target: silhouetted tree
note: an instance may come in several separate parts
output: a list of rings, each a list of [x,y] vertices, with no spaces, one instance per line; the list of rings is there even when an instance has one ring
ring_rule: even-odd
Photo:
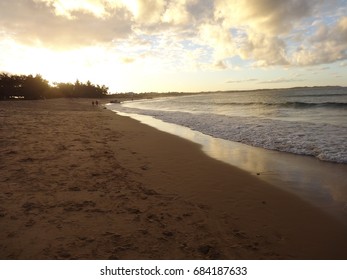
[[[25,99],[40,99],[45,98],[48,91],[50,87],[48,83],[48,81],[44,80],[40,75],[36,75],[34,78],[31,74],[25,78],[21,88],[22,90],[23,95]]]
[[[31,75],[27,76],[23,75],[12,75],[4,73],[0,73],[0,93],[1,99],[19,98],[20,97],[27,99],[35,99],[44,98],[50,87],[47,81],[43,79],[39,74],[34,77]]]
[[[57,83],[56,86],[58,93],[60,93],[61,97],[74,97],[74,85],[70,83]]]
[[[85,84],[81,83],[77,80],[74,86],[75,86],[75,97],[79,97],[96,98],[101,98],[108,93],[108,88],[105,86],[100,87],[99,85],[95,85],[88,81]]]
[[[75,97],[102,98],[108,94],[108,88],[105,86],[94,85],[89,81],[82,83],[77,80],[75,84],[69,83],[55,83],[54,86],[50,86],[48,82],[39,75],[34,76],[30,75],[12,75],[5,73],[0,73],[0,99],[20,98],[31,99],[49,98],[70,97],[68,98]]]
[[[20,95],[21,87],[22,87],[25,76],[16,75],[12,75],[5,73],[1,73],[0,76],[0,95],[1,99],[8,99],[12,97],[12,96],[16,96]]]

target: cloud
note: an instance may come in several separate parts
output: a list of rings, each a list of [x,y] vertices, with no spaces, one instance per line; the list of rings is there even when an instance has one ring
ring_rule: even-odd
[[[320,23],[316,31],[313,35],[303,42],[301,46],[293,55],[292,63],[298,65],[311,65],[324,64],[347,59],[347,16],[340,17],[334,25],[330,26],[328,24]]]
[[[285,65],[289,64],[289,63],[286,57],[286,46],[285,42],[277,37],[270,37],[260,33],[249,32],[247,39],[244,44],[238,50],[238,52],[242,58],[247,59],[252,59],[256,61],[258,66],[281,65]]]
[[[131,57],[123,57],[122,60],[123,63],[129,64],[135,62],[135,58]]]
[[[177,0],[179,1],[171,2],[169,3],[166,10],[162,17],[162,21],[178,25],[181,24],[187,24],[191,19],[191,17],[187,9],[187,1],[185,0]]]
[[[101,45],[118,51],[123,45],[128,47],[121,51],[120,57],[131,58],[137,60],[142,57],[156,57],[165,61],[179,61],[180,67],[187,66],[208,69],[207,64],[212,68],[226,69],[228,59],[237,57],[247,61],[250,66],[265,67],[276,65],[295,66],[324,64],[347,59],[347,23],[346,10],[339,0],[301,0],[278,1],[274,0],[118,0],[1,0],[0,5],[0,41],[5,38],[10,38],[20,44],[58,49],[71,49]],[[203,51],[203,56],[195,55]],[[122,60],[129,64],[127,60]]]
[[[120,2],[116,2],[109,0],[73,0],[75,1],[67,0],[33,0],[33,2],[38,3],[44,3],[49,7],[53,8],[55,15],[66,17],[70,19],[75,19],[74,13],[82,12],[91,14],[96,17],[103,18],[109,14],[109,9],[113,9],[121,6]]]
[[[198,0],[180,0],[176,1],[160,0],[73,0],[20,0],[16,1],[4,0],[0,2],[0,33],[10,36],[16,41],[29,45],[37,45],[60,49],[68,49],[96,44],[111,44],[118,40],[133,40],[134,35],[141,34],[152,35],[160,34],[174,29],[178,34],[182,34],[182,30],[186,34],[194,32],[197,19],[197,15],[203,15],[206,11]],[[194,7],[199,7],[196,12],[191,13]],[[183,28],[176,28],[182,24]]]
[[[160,22],[160,20],[165,9],[165,1],[161,0],[134,0],[136,1],[131,1],[129,2],[134,2],[133,7],[133,13],[137,22],[144,24],[154,24]]]
[[[217,24],[205,24],[200,26],[199,33],[202,44],[208,44],[213,50],[215,60],[218,61],[231,57],[238,56],[245,60],[252,60],[256,61],[258,66],[281,65],[287,65],[289,64],[286,53],[286,45],[284,41],[277,37],[272,37],[261,33],[257,33],[250,30],[244,31],[240,30],[234,34]]]
[[[211,47],[214,51],[214,56],[216,61],[224,60],[223,59],[237,54],[236,49],[236,45],[234,44],[234,40],[230,32],[226,32],[220,25],[216,24],[203,24],[199,26],[198,33],[198,43],[200,43]]]
[[[304,81],[303,79],[299,79],[294,77],[295,78],[279,77],[281,78],[267,80],[259,81],[260,84],[269,84],[284,83],[288,83]]]
[[[272,36],[291,31],[290,30],[295,26],[296,22],[312,14],[318,4],[322,2],[318,0],[314,1],[304,0],[300,1],[294,0],[279,1],[275,0],[217,0],[215,7],[215,18],[222,21],[227,26],[246,26],[259,33],[266,33]]]
[[[315,1],[313,4],[309,1],[302,1],[290,0],[286,1],[266,0],[253,0],[247,1],[225,0],[216,0],[214,8],[214,20],[199,26],[199,33],[202,40],[207,44],[213,48],[215,60],[217,61],[225,59],[229,57],[238,56],[246,60],[253,60],[255,66],[266,67],[272,65],[290,65],[290,59],[287,54],[288,43],[282,37],[292,30],[299,20],[309,16],[320,1]]]
[[[213,15],[213,0],[129,0],[124,0],[125,5],[129,7],[128,1],[130,3],[131,9],[136,19],[136,24],[155,25],[159,28],[165,26],[163,27],[182,25],[187,25],[191,28],[197,22],[204,21]]]
[[[337,7],[340,15],[347,10],[339,7],[344,1],[311,1],[305,0],[301,1],[293,0],[284,1],[270,0],[217,0],[215,5],[214,18],[223,29],[222,33],[227,34],[232,30],[238,30],[233,35],[232,42],[225,43],[221,40],[222,46],[226,46],[224,50],[226,54],[233,56],[237,55],[244,59],[256,61],[253,65],[263,67],[274,65],[314,65],[346,59],[347,47],[346,41],[347,37],[346,33],[347,21],[343,15],[334,26],[329,23],[311,24],[323,19],[323,15],[327,18],[336,18]],[[223,47],[217,45],[215,53],[222,54]],[[293,46],[301,43],[300,47],[293,51]],[[220,54],[217,59],[226,59]]]
[[[254,82],[258,81],[258,79],[252,78],[248,79],[242,80],[229,80],[225,83],[243,83],[250,82]]]
[[[191,0],[187,1],[187,7],[186,7],[188,12],[191,16],[196,22],[205,22],[209,19],[213,18],[214,14],[214,9],[215,1],[213,0]]]
[[[221,60],[221,61],[216,62],[214,65],[216,69],[220,69],[223,70],[228,68],[228,66],[225,62]]]
[[[20,0],[14,1],[5,0],[0,2],[0,21],[1,31],[8,36],[19,42],[30,45],[35,45],[61,49],[66,49],[102,43],[108,43],[114,40],[127,37],[131,32],[131,23],[127,19],[129,15],[127,11],[123,8],[117,8],[114,13],[106,18],[97,18],[94,14],[83,11],[73,9],[70,14],[74,17],[57,15],[54,6],[46,2]]]

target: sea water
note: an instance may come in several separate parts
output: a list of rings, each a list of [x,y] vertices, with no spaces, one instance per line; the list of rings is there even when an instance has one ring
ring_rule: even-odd
[[[109,109],[129,116],[157,128],[185,138],[200,144],[205,152],[212,157],[240,168],[266,181],[293,193],[326,211],[347,222],[347,88],[310,88],[302,89],[268,90],[214,93],[185,96],[160,98],[148,100],[142,100],[108,105]]]
[[[231,92],[174,97],[124,103],[122,107],[122,112],[149,115],[166,122],[178,124],[217,138],[238,142],[253,146],[274,150],[317,157],[321,160],[343,163],[347,163],[347,88],[334,88],[314,89],[263,90],[259,91]]]

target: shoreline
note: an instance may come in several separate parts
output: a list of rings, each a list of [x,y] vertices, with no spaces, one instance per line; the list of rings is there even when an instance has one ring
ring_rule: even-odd
[[[328,162],[320,160],[314,157],[294,154],[286,152],[276,151],[263,148],[250,146],[245,144],[216,138],[177,124],[165,122],[152,116],[136,114],[124,113],[109,106],[109,109],[122,116],[126,116],[159,130],[179,137],[200,145],[205,154],[212,158],[223,162],[247,172],[252,175],[285,191],[290,192],[309,203],[336,218],[347,225],[347,214],[346,210],[347,192],[345,175],[347,171],[347,165],[333,162]]]
[[[121,117],[110,111],[92,107],[88,100],[63,100],[28,101],[0,103],[4,138],[0,146],[3,157],[0,162],[1,167],[0,224],[0,259],[347,259],[346,228],[323,213],[294,196],[278,189],[236,168],[208,157],[197,144],[157,130],[126,117]]]

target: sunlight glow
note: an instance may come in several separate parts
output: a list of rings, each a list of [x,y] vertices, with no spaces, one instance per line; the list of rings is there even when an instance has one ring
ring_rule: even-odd
[[[0,6],[0,71],[22,74],[40,74],[51,81],[61,81],[90,80],[96,83],[104,83],[114,91],[201,91],[306,86],[335,85],[346,86],[347,51],[347,9],[343,0],[329,1],[289,0],[285,1],[267,0],[230,1],[226,0],[210,1],[184,0],[171,1],[157,0],[32,0],[20,1],[2,0]]]
[[[140,16],[139,15],[139,5],[138,0],[121,0],[125,7],[127,7],[132,14],[136,17]]]
[[[67,0],[35,0],[38,1],[45,2],[49,5],[52,5],[55,9],[56,16],[57,15],[66,17],[70,19],[74,19],[75,17],[72,12],[81,11],[89,13],[90,13],[97,17],[101,18],[105,16],[106,12],[104,6],[102,2],[98,0],[73,0],[75,1]]]

